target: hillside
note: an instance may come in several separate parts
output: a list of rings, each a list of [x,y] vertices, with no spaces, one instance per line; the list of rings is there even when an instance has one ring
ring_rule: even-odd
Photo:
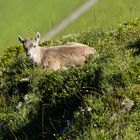
[[[70,41],[83,43],[95,48],[100,56],[91,59],[82,67],[72,67],[67,70],[52,71],[51,69],[45,69],[35,66],[27,59],[23,50],[22,46],[15,46],[8,48],[0,58],[0,140],[27,140],[46,139],[51,140],[56,139],[60,140],[67,139],[85,140],[89,139],[102,140],[108,139],[123,140],[139,140],[140,138],[140,91],[140,22],[139,18],[134,20],[120,24],[111,30],[101,30],[97,32],[87,32],[65,38],[61,38],[60,40],[51,40],[41,43],[42,46],[46,45],[48,46],[52,45],[63,44]]]

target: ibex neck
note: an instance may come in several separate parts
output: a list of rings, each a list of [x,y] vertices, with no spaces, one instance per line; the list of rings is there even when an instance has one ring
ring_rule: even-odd
[[[41,53],[40,55],[41,51],[41,47],[37,46],[36,46],[33,51],[31,57],[31,58],[33,61],[33,62],[38,64],[38,66],[41,62]]]

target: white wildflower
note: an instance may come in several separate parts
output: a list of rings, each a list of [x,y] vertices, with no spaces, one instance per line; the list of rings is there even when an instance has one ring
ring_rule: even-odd
[[[90,112],[92,111],[92,108],[91,107],[87,107],[87,111]]]
[[[18,109],[20,109],[22,106],[22,102],[19,102],[17,106],[15,107]]]
[[[24,97],[25,103],[28,99],[28,95],[27,93]]]

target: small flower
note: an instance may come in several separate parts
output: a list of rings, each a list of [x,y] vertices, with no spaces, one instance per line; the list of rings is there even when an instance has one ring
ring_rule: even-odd
[[[24,100],[27,101],[28,99],[28,94],[27,94],[24,96]]]
[[[87,111],[90,112],[92,111],[92,108],[91,107],[87,107]]]
[[[97,127],[97,124],[93,124],[94,127]]]
[[[22,107],[22,102],[19,102],[16,108],[19,109]]]

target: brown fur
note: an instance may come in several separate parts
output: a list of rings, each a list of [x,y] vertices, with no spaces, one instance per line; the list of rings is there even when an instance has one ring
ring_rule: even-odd
[[[64,45],[58,46],[54,46],[47,48],[38,46],[38,41],[40,37],[40,34],[38,33],[36,38],[34,39],[30,39],[26,40],[26,44],[23,39],[19,36],[20,41],[22,42],[27,54],[31,56],[30,57],[33,61],[35,63],[42,66],[51,68],[55,70],[62,68],[67,68],[70,66],[76,66],[83,65],[88,58],[92,55],[94,55],[96,51],[92,48],[86,45],[78,43],[69,43]]]

